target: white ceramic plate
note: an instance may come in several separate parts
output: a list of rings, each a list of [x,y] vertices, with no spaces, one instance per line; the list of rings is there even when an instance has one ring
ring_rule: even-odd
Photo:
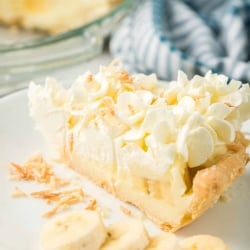
[[[50,208],[42,201],[31,198],[11,198],[10,195],[16,185],[28,193],[45,188],[47,187],[35,185],[31,183],[25,183],[15,182],[8,180],[7,167],[11,161],[20,162],[38,150],[47,156],[46,148],[40,135],[34,131],[32,122],[28,113],[26,91],[20,91],[0,99],[0,205],[0,250],[35,250],[39,249],[39,234],[42,224],[46,221],[40,216]],[[249,250],[250,240],[250,170],[248,165],[245,173],[233,186],[227,193],[231,200],[224,202],[221,201],[195,222],[176,233],[179,238],[185,237],[197,234],[211,234],[220,237],[229,245],[231,250]],[[121,203],[101,189],[97,187],[88,181],[82,178],[81,184],[86,192],[92,194],[96,199],[102,209],[111,208],[109,215],[106,220],[106,224],[126,216],[120,211],[119,207]],[[61,174],[74,179],[77,175],[59,166]],[[146,225],[150,232],[155,234],[159,229],[152,223],[146,220]],[[244,128],[250,132],[250,121]],[[132,211],[136,214],[136,208]],[[81,204],[78,206],[82,207],[85,205]]]

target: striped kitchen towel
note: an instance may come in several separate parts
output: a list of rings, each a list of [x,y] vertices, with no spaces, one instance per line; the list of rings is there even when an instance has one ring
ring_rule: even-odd
[[[231,78],[240,80],[244,82],[250,82],[250,0],[145,0],[141,0],[130,14],[112,36],[110,46],[111,52],[115,57],[120,58],[125,65],[130,71],[137,72],[142,72],[148,74],[155,72],[159,78],[165,80],[171,80],[176,78],[178,69],[180,69],[187,73],[190,78],[195,74],[203,74],[210,70],[214,72],[226,74]]]

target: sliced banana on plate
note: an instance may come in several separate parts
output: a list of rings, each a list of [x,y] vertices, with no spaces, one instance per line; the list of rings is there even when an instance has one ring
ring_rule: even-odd
[[[147,250],[177,250],[179,249],[177,239],[175,235],[171,233],[162,233],[154,236],[150,239],[150,243],[146,249]]]
[[[108,239],[105,243],[101,249],[102,250],[144,250],[147,246],[149,242],[149,237],[147,232],[141,220],[135,219],[126,219],[126,220],[118,222],[112,225],[107,228],[108,234]]]
[[[146,229],[142,220],[130,218],[113,224],[105,228],[105,227],[98,212],[89,210],[82,209],[65,213],[49,221],[43,226],[41,234],[41,245],[43,250],[228,250],[228,248],[221,239],[210,235],[198,235],[187,238],[183,240],[179,244],[175,235],[171,233],[166,232],[150,237]]]
[[[107,236],[106,230],[102,222],[98,213],[94,211],[82,210],[74,211],[60,215],[54,219],[47,222],[42,229],[41,238],[41,245],[44,250],[99,250],[101,246],[104,242]]]
[[[225,244],[220,238],[214,236],[208,235],[197,235],[184,239],[181,243],[181,250],[229,250],[227,246]]]

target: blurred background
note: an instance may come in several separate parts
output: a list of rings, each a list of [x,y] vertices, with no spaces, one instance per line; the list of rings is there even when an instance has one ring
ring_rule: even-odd
[[[45,76],[53,76],[58,78],[65,82],[69,82],[77,76],[87,70],[97,71],[100,64],[107,64],[111,62],[112,58],[109,52],[109,42],[110,36],[118,26],[123,18],[129,15],[136,1],[130,0],[73,0],[69,1],[61,0],[0,0],[0,96],[15,90],[26,87],[31,80],[39,81],[43,82]]]
[[[147,74],[156,73],[160,80],[171,80],[176,78],[178,70],[183,70],[190,78],[195,74],[204,74],[210,70],[246,82],[250,81],[249,61],[250,57],[250,0],[132,0],[73,0],[69,1],[61,0],[0,0],[0,96],[27,86],[31,80],[42,81],[47,75],[56,77],[65,82],[69,82],[77,76],[87,70],[97,71],[100,64],[104,65],[110,63],[114,57],[122,61],[126,69],[132,73],[137,72],[142,72]]]

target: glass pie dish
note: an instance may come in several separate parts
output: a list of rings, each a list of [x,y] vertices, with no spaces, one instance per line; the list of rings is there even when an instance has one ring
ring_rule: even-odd
[[[0,44],[0,89],[10,85],[10,84],[14,85],[32,76],[36,76],[49,71],[71,65],[88,60],[96,56],[102,52],[104,42],[106,37],[112,32],[119,22],[133,5],[135,1],[131,0],[124,0],[104,16],[82,26],[56,35],[49,35],[39,32],[25,31],[14,28],[2,26],[0,28],[0,35],[1,39]]]

